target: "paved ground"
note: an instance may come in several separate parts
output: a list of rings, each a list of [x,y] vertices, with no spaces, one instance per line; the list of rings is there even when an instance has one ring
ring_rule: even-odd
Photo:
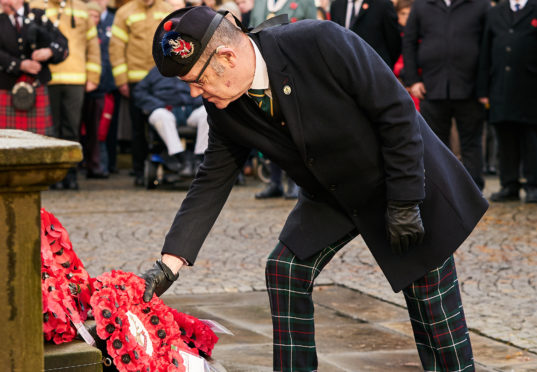
[[[249,310],[265,311],[264,276],[264,260],[272,248],[293,202],[284,200],[256,201],[252,196],[261,186],[250,179],[247,187],[235,187],[225,208],[208,238],[195,266],[182,271],[181,281],[169,291],[166,298],[169,302],[223,321],[240,330],[234,338],[225,335],[216,355],[230,371],[270,370],[270,333],[266,311],[263,321],[251,317]],[[457,262],[466,313],[481,370],[537,371],[537,254],[537,206],[514,202],[502,204],[493,204],[476,230],[457,253]],[[392,292],[362,241],[358,238],[336,256],[319,277],[316,298],[324,318],[324,326],[328,333],[334,324],[342,325],[337,330],[357,327],[342,343],[330,345],[329,340],[343,337],[327,333],[325,338],[321,337],[319,348],[324,371],[418,371],[416,355],[406,322],[403,296]],[[166,232],[184,196],[185,191],[169,190],[146,191],[132,187],[132,179],[123,172],[107,180],[81,181],[81,192],[43,192],[42,205],[57,216],[67,229],[76,250],[93,277],[115,268],[137,273],[145,271],[158,256]],[[372,302],[373,310],[368,311],[374,316],[362,315],[360,306],[351,304]],[[252,356],[256,361],[240,363],[234,355]],[[489,178],[486,195],[497,187],[497,181]],[[395,345],[386,338],[382,332],[396,337]],[[370,345],[365,336],[377,337],[377,342]],[[216,295],[221,293],[234,293],[232,299]],[[355,296],[357,301],[346,301]]]

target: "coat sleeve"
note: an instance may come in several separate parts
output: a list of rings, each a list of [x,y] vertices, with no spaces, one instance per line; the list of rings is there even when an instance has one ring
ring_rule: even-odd
[[[405,86],[410,86],[422,80],[421,79],[418,72],[417,56],[419,43],[419,5],[416,1],[411,9],[404,31],[404,34],[402,43],[403,59],[405,68],[404,79]]]
[[[126,15],[123,7],[116,12],[116,15],[111,30],[112,33],[109,44],[109,51],[110,61],[112,68],[112,72],[117,87],[128,83],[127,70],[126,49],[129,39],[128,29],[126,23]]]
[[[223,207],[234,184],[240,169],[246,160],[250,149],[237,145],[219,133],[216,128],[218,124],[210,117],[217,111],[212,105],[206,105],[209,115],[208,119],[210,127],[209,132],[209,144],[204,156],[204,160],[180,208],[166,237],[162,252],[182,257],[192,266],[204,241]]]
[[[367,124],[358,122],[354,125],[372,125],[377,137],[384,166],[387,200],[413,201],[425,199],[424,179],[423,143],[419,128],[421,119],[411,98],[392,72],[368,44],[350,31],[343,30],[332,23],[322,23],[325,29],[317,34],[318,49],[324,60],[324,64],[339,86],[354,99],[358,108],[364,112],[368,118]],[[332,40],[339,40],[335,44]]]
[[[86,38],[87,42],[86,47],[86,66],[87,80],[94,83],[98,85],[100,81],[100,77],[102,69],[101,64],[101,55],[99,42],[97,28],[93,21],[88,17],[86,24]]]

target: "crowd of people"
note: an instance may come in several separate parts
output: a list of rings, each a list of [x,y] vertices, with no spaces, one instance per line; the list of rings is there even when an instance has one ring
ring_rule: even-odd
[[[136,186],[144,186],[144,164],[149,152],[147,130],[154,130],[165,144],[168,167],[184,178],[192,178],[202,160],[206,146],[208,126],[201,99],[191,97],[189,85],[177,79],[163,77],[157,72],[151,53],[154,32],[159,23],[172,11],[190,5],[229,11],[247,27],[252,28],[277,15],[287,14],[291,23],[306,19],[318,19],[334,22],[362,37],[394,72],[412,97],[417,108],[438,137],[455,152],[478,187],[484,189],[484,174],[499,174],[501,189],[489,196],[495,202],[518,200],[520,190],[525,188],[527,203],[537,203],[537,101],[531,91],[537,81],[537,0],[503,0],[497,4],[488,0],[230,0],[89,0],[2,0],[0,44],[0,128],[18,128],[69,140],[81,141],[85,160],[52,189],[78,189],[77,174],[83,172],[87,178],[106,178],[117,171],[117,151],[127,149],[132,155],[132,175]],[[270,163],[270,181],[254,196],[259,199],[279,197],[294,199],[298,197],[298,186],[274,163]],[[187,146],[176,130],[196,113],[197,139],[195,146]],[[253,171],[249,159],[238,179],[239,184]],[[21,97],[26,91],[29,108],[20,106]]]

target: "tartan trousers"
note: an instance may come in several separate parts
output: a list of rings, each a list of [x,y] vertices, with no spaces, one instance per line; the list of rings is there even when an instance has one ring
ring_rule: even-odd
[[[315,342],[314,309],[312,294],[314,280],[325,266],[340,249],[358,234],[353,232],[332,244],[314,256],[304,260],[300,260],[280,242],[268,258],[266,269],[266,282],[271,308],[273,327],[273,371],[309,372],[317,370],[317,358]],[[425,371],[437,371],[448,372],[464,371],[469,372],[475,370],[471,345],[464,315],[453,257],[451,256],[444,264],[419,279],[403,290],[407,304],[419,356]]]

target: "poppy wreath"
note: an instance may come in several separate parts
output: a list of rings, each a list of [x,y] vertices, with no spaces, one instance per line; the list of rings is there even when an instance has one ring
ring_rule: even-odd
[[[178,325],[181,333],[181,337],[184,342],[199,355],[207,359],[210,358],[214,346],[218,340],[218,338],[209,326],[197,318],[187,314],[181,313],[174,309],[170,309],[175,321]]]
[[[74,324],[81,323],[87,319],[91,294],[90,278],[82,263],[74,251],[67,232],[56,217],[42,208],[41,213],[41,266],[43,313],[43,328],[45,339],[49,341],[51,340],[57,344],[70,341],[76,336],[77,332]]]
[[[155,295],[147,304],[142,299],[145,286],[145,280],[133,274],[120,271],[113,271],[101,275],[93,280],[94,293],[91,298],[90,302],[96,323],[96,331],[99,338],[106,341],[106,349],[119,371],[138,371],[142,372],[173,371],[185,371],[182,358],[178,351],[193,352],[183,341],[181,337],[181,331],[172,314],[171,309]]]

